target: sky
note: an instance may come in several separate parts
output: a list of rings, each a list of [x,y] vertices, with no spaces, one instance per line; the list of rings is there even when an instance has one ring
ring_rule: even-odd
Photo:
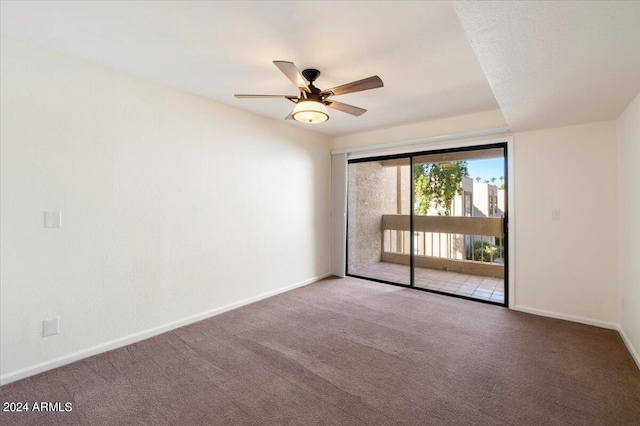
[[[495,184],[500,185],[500,176],[505,176],[504,167],[504,158],[494,158],[496,159],[476,160],[468,160],[467,164],[469,176],[474,179],[475,184],[475,177],[480,177],[482,184],[485,180],[489,180],[493,177],[497,178]]]

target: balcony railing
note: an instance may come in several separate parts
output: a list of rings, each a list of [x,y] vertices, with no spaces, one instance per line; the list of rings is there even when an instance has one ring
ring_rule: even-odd
[[[414,265],[419,267],[448,270],[462,273],[500,278],[504,278],[504,223],[502,218],[435,216],[414,216]],[[410,215],[383,215],[381,228],[382,248],[381,261],[408,265],[410,264]]]

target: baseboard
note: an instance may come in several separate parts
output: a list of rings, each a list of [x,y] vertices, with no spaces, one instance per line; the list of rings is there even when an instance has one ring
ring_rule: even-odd
[[[604,321],[571,315],[558,313],[524,306],[516,304],[512,309],[518,311],[552,318],[565,320],[609,329],[619,330],[618,324]]]
[[[632,344],[630,339],[620,325],[613,323],[576,316],[557,313],[549,311],[527,307],[520,305],[515,305],[514,310],[528,313],[542,316],[570,321],[615,330],[619,333],[624,343],[637,366],[640,370],[640,356]]]
[[[0,376],[0,386],[78,361],[82,359],[153,337],[168,331],[206,319],[214,316],[276,295],[297,288],[310,284],[332,275],[333,274],[329,272],[285,287],[204,312],[136,333],[67,355],[48,361],[31,366]]]
[[[639,369],[640,369],[640,356],[637,351],[632,344],[631,341],[627,335],[622,327],[619,327],[618,330],[622,338],[622,339]]]

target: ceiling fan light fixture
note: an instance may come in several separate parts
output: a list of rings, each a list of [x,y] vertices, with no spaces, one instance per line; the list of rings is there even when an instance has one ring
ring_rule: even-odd
[[[235,94],[235,98],[282,98],[297,103],[292,113],[286,116],[285,120],[293,119],[299,122],[312,124],[326,122],[329,118],[327,107],[358,117],[365,113],[366,109],[328,99],[330,97],[352,93],[383,87],[384,85],[380,77],[374,76],[338,86],[327,90],[321,90],[313,84],[320,75],[320,70],[309,68],[300,72],[293,62],[285,61],[272,61],[280,70],[299,90],[300,96],[280,95]]]
[[[300,100],[295,106],[291,117],[298,122],[314,124],[324,122],[329,119],[328,111],[325,105],[321,102],[314,100]]]

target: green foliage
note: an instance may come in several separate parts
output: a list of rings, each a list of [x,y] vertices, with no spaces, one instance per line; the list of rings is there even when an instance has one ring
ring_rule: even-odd
[[[436,164],[432,163],[415,165],[414,170],[414,180],[416,208],[415,213],[419,215],[426,215],[431,205],[437,210],[439,215],[450,215],[451,211],[451,206],[456,194],[462,194],[463,192],[461,185],[462,179],[468,175],[467,161],[443,163]]]
[[[475,261],[490,262],[499,257],[499,248],[494,245],[484,241],[475,241],[473,245],[473,258]]]

